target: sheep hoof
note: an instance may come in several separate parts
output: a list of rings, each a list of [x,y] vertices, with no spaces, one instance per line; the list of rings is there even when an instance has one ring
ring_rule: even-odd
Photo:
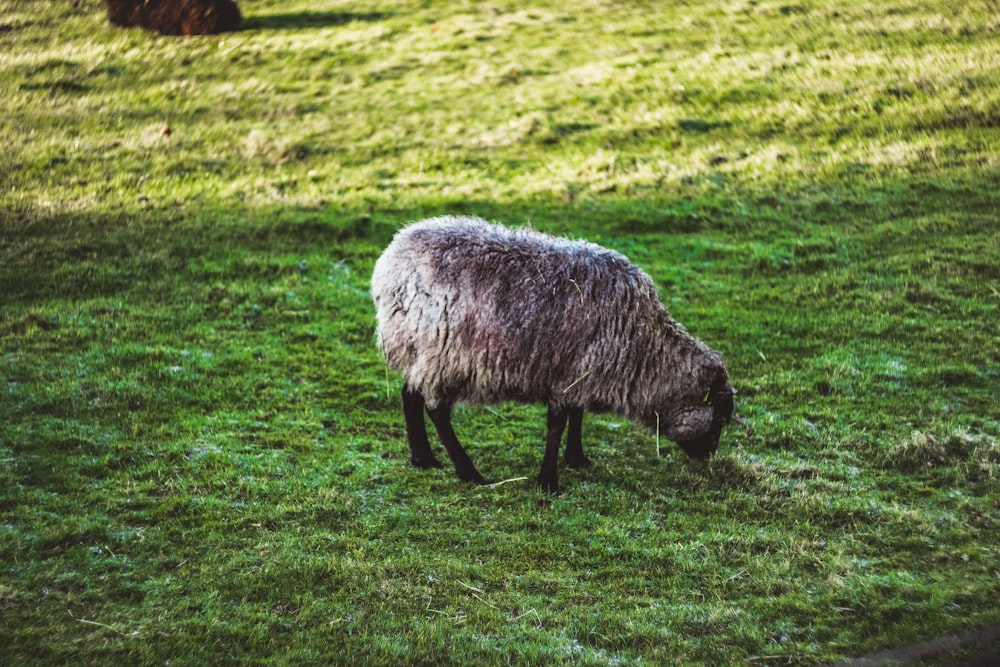
[[[574,469],[580,469],[589,467],[593,465],[593,463],[589,458],[584,455],[571,457],[567,456],[565,459],[567,465]]]
[[[426,469],[439,468],[443,467],[442,463],[435,457],[432,455],[423,457],[411,456],[410,460],[412,465],[419,468]]]
[[[552,496],[558,496],[561,492],[558,483],[538,477],[538,482],[540,489],[544,492]]]
[[[477,484],[478,485],[487,485],[488,483],[484,477],[479,472],[474,469],[470,471],[466,470],[460,471],[455,471],[460,480]]]

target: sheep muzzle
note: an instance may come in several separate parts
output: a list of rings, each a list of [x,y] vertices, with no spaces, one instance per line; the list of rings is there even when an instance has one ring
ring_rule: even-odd
[[[716,451],[718,447],[721,430],[714,430],[707,438],[682,442],[677,443],[689,457],[698,461],[704,461],[711,457]]]
[[[753,429],[746,421],[735,415],[735,392],[727,383],[722,387],[711,390],[704,395],[703,403],[711,407],[712,413],[712,420],[706,431],[697,436],[683,439],[678,441],[679,446],[690,458],[700,461],[706,460],[717,451],[722,431],[726,425],[732,422],[740,424],[746,428],[748,436],[753,434]]]

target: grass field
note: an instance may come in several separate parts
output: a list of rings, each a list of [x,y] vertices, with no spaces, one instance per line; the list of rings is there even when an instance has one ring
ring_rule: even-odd
[[[1000,623],[1000,6],[997,2],[770,0],[645,3],[386,2],[242,0],[246,27],[236,34],[183,39],[112,28],[97,1],[0,1],[0,664],[352,664],[815,665]],[[375,259],[400,224],[443,212],[473,214],[592,240],[625,253],[655,278],[674,317],[724,355],[754,436],[732,427],[710,463],[691,463],[673,446],[614,416],[587,416],[584,437],[594,468],[560,471],[564,494],[550,501],[533,487],[543,449],[544,407],[508,405],[459,410],[455,428],[493,487],[465,486],[450,473],[410,467],[398,400],[400,377],[387,372],[374,343],[368,279]],[[988,649],[971,645],[921,664],[948,664]]]

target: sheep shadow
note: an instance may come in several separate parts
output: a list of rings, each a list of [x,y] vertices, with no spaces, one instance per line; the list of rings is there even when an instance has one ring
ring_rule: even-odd
[[[305,11],[281,14],[249,16],[245,16],[242,25],[242,30],[286,30],[343,26],[352,22],[377,22],[391,17],[393,13],[383,12],[343,12],[321,11]]]

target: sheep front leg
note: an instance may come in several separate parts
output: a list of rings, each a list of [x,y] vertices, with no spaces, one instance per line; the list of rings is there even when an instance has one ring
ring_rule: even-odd
[[[441,463],[434,455],[430,447],[424,419],[425,401],[424,397],[417,391],[404,384],[402,391],[402,403],[408,443],[411,454],[410,460],[413,466],[426,469],[443,467]]]
[[[577,469],[587,467],[592,464],[591,460],[585,456],[582,446],[582,422],[584,409],[579,407],[568,408],[568,419],[567,446],[565,454],[565,461],[571,467]]]
[[[548,408],[547,423],[546,448],[538,481],[543,491],[553,494],[559,493],[558,480],[558,453],[563,433],[572,409],[564,408],[549,404]]]
[[[478,472],[473,463],[459,442],[451,424],[451,404],[443,403],[436,408],[426,410],[434,424],[439,436],[455,467],[457,476],[463,481],[484,485],[487,483],[483,476]]]

